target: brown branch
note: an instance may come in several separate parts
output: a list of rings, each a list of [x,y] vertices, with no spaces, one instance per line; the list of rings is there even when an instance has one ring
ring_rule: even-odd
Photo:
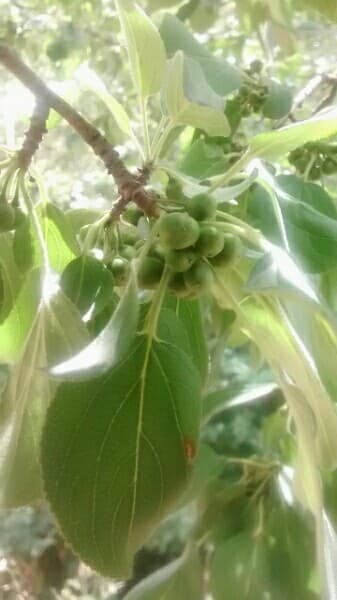
[[[0,63],[28,88],[39,101],[49,108],[53,108],[61,117],[65,119],[84,141],[91,147],[94,152],[103,162],[109,174],[113,176],[120,195],[124,200],[125,204],[133,199],[146,214],[154,216],[157,212],[153,195],[146,192],[140,183],[138,178],[129,171],[110,142],[89,122],[83,117],[67,102],[50,89],[34,71],[23,62],[16,52],[6,45],[0,42]]]
[[[43,101],[37,100],[35,108],[31,119],[29,128],[25,133],[25,138],[22,147],[18,152],[16,157],[17,165],[22,170],[26,171],[30,165],[31,161],[41,142],[44,134],[47,132],[46,123],[49,113],[49,108]]]

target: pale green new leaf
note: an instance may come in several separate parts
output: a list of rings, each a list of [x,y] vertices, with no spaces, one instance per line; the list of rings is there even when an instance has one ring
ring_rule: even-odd
[[[139,336],[127,357],[105,374],[89,381],[62,383],[48,412],[42,443],[42,463],[46,495],[66,539],[83,560],[102,574],[117,578],[129,577],[134,554],[172,507],[188,484],[194,453],[197,449],[200,414],[200,386],[197,372],[186,354],[170,344],[149,341],[146,336]]]
[[[222,136],[227,137],[230,133],[230,128],[226,117],[217,99],[219,97],[209,88],[212,92],[207,94],[207,104],[205,104],[205,93],[202,94],[202,104],[198,101],[191,101],[188,95],[188,89],[184,77],[184,54],[179,50],[172,59],[168,62],[164,87],[163,96],[165,108],[172,120],[177,125],[189,125],[204,130],[209,136]],[[208,86],[206,81],[202,79],[199,94]],[[189,59],[190,68],[193,60]],[[202,77],[201,69],[198,77]],[[191,96],[198,99],[192,92]]]
[[[2,285],[2,299],[0,309],[0,323],[7,317],[13,306],[22,283],[22,276],[18,269],[13,255],[12,244],[12,240],[9,234],[2,234],[0,237],[0,270]]]
[[[109,110],[120,130],[126,134],[129,138],[134,138],[134,133],[133,133],[130,119],[122,104],[115,99],[108,91],[104,83],[95,71],[87,66],[83,65],[76,73],[76,78],[86,89],[95,93],[104,103]]]
[[[39,305],[41,288],[41,272],[37,269],[31,272],[24,282],[7,317],[0,325],[0,362],[12,364],[19,358],[33,323]]]
[[[160,90],[164,75],[166,59],[166,51],[160,35],[152,22],[143,11],[140,7],[130,0],[115,0],[117,10],[123,32],[126,40],[132,74],[136,88],[143,97],[147,97],[156,93]]]
[[[270,161],[285,157],[286,154],[296,148],[308,142],[312,142],[329,137],[337,133],[337,109],[335,108],[324,112],[307,120],[291,125],[285,127],[276,131],[270,131],[265,133],[259,134],[251,140],[248,153],[248,158],[260,157]]]
[[[200,560],[197,550],[193,548],[179,558],[145,578],[139,583],[125,596],[125,600],[185,600],[189,599],[198,600],[202,600],[203,596],[202,589],[202,574]]]
[[[67,356],[82,346],[87,340],[87,334],[79,313],[63,294],[59,293],[49,303],[42,306],[37,314],[23,353],[15,365],[10,367],[8,381],[1,398],[0,409],[0,473],[1,481],[0,504],[1,508],[12,508],[29,503],[42,496],[42,485],[39,458],[41,432],[48,406],[56,388],[55,384],[49,382],[47,369],[49,364],[63,356]]]

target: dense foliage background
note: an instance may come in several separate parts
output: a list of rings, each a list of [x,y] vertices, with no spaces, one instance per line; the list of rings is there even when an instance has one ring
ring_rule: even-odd
[[[269,367],[254,344],[234,325],[234,311],[206,298],[202,302],[208,348],[213,360],[207,388],[200,463],[190,495],[149,540],[136,557],[133,579],[117,585],[91,571],[73,555],[57,532],[44,503],[0,514],[0,596],[7,599],[94,598],[110,599],[123,597],[138,580],[180,556],[196,524],[194,505],[186,501],[198,499],[204,530],[216,530],[220,548],[209,574],[209,563],[212,550],[206,542],[202,547],[202,583],[206,590],[211,576],[215,598],[262,599],[264,576],[272,590],[270,598],[319,598],[318,574],[314,558],[315,536],[312,518],[287,502],[287,467],[294,464],[294,445],[281,392]],[[200,180],[226,171],[242,153],[252,136],[311,116],[335,102],[337,79],[334,48],[337,32],[335,2],[320,2],[320,14],[315,3],[304,0],[243,0],[229,1],[199,0],[146,0],[139,2],[159,28],[165,15],[174,15],[205,49],[228,61],[224,85],[228,85],[226,113],[233,129],[229,138],[207,136],[200,130],[188,126],[172,145],[168,156],[173,169]],[[128,110],[137,137],[142,136],[138,105],[113,0],[89,0],[84,2],[12,1],[0,0],[0,39],[14,46],[51,86],[107,135],[127,164],[140,166],[136,144],[121,131],[104,101],[106,90]],[[116,196],[112,180],[86,145],[54,111],[48,119],[48,133],[35,159],[51,201],[62,210],[88,209],[94,215],[110,208]],[[326,215],[336,219],[336,170],[332,137],[328,146],[313,144],[284,155],[277,164],[277,175],[302,177],[278,179],[279,185]],[[33,97],[3,68],[0,72],[0,143],[11,148],[19,148],[33,109]],[[263,189],[255,184],[238,194],[239,204],[231,208],[238,217],[246,205],[249,222],[277,244],[280,236]],[[312,253],[294,232],[294,247],[331,309],[336,310],[336,268],[322,268],[316,239]],[[334,521],[336,477],[329,472],[323,472],[324,492],[329,517]],[[265,527],[268,536],[268,569],[264,569],[266,548],[255,551],[248,530],[258,537]],[[179,47],[177,30],[161,27],[166,47]],[[157,130],[159,115],[155,103],[150,103],[150,132]],[[244,578],[236,577],[239,556],[245,569]],[[256,82],[251,88],[242,81],[242,71]],[[158,177],[157,188],[175,181]],[[317,189],[311,182],[324,186],[326,193]],[[300,322],[300,311],[294,306],[294,313]],[[192,579],[198,567],[191,563]],[[183,599],[185,589],[176,587]],[[221,596],[225,580],[227,595]],[[276,491],[281,484],[284,498]]]

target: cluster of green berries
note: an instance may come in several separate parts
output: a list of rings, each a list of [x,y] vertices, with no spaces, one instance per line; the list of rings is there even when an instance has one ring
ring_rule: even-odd
[[[8,204],[5,200],[1,200],[0,205],[0,232],[7,232],[18,228],[26,219],[26,215],[22,212],[20,208],[16,207],[11,204]]]
[[[257,113],[261,111],[267,99],[268,95],[268,86],[261,84],[257,83],[251,86],[244,84],[239,90],[237,97],[237,101],[240,106],[240,111],[243,116],[249,116],[253,112]]]
[[[318,180],[324,174],[329,175],[337,173],[337,145],[318,142],[310,142],[290,152],[288,158],[289,162],[296,168],[297,172],[301,174],[306,173],[309,180]]]
[[[200,193],[187,201],[185,210],[181,211],[168,212],[161,216],[158,226],[158,236],[148,254],[139,266],[138,275],[139,286],[146,289],[153,289],[158,285],[166,265],[169,273],[168,287],[177,297],[193,299],[209,289],[214,280],[215,273],[217,269],[230,266],[240,254],[241,246],[240,240],[231,234],[223,232],[216,222],[216,201],[208,195]]]

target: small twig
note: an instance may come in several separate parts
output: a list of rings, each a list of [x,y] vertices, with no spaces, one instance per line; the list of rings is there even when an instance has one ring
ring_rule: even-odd
[[[126,204],[131,200],[135,201],[144,212],[149,215],[156,215],[157,211],[154,195],[147,192],[140,183],[138,178],[129,171],[110,142],[90,123],[83,117],[67,102],[50,89],[34,71],[23,62],[16,52],[4,44],[0,44],[0,63],[18,79],[31,91],[38,101],[43,103],[49,108],[53,108],[61,117],[65,119],[84,141],[91,147],[94,152],[103,162],[109,174],[113,176],[117,186],[119,194]]]
[[[16,160],[18,168],[24,171],[28,169],[33,157],[39,146],[42,140],[43,136],[47,131],[46,124],[49,112],[49,108],[43,101],[37,100],[35,108],[31,119],[29,128],[25,134],[25,138],[22,147],[17,154]]]

